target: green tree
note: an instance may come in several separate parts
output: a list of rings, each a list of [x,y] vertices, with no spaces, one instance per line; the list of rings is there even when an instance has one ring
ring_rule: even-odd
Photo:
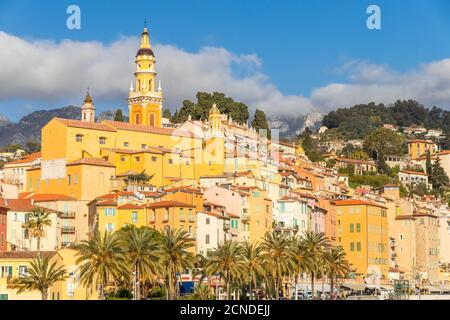
[[[143,285],[146,280],[154,281],[159,271],[159,256],[156,254],[159,247],[157,232],[147,227],[138,228],[133,225],[122,229],[121,229],[118,234],[121,239],[124,252],[135,276],[135,281],[134,285],[136,288],[136,293],[135,300],[141,300]]]
[[[114,121],[123,122],[124,122],[124,118],[122,110],[120,109],[121,108],[117,109],[114,117]]]
[[[258,277],[265,277],[265,272],[264,265],[262,259],[262,247],[256,243],[252,243],[248,241],[242,242],[242,254],[243,262],[245,270],[245,274],[248,274],[248,281],[250,296],[250,300],[253,300],[252,284],[256,289],[256,281]]]
[[[184,100],[183,105],[175,114],[172,121],[176,123],[181,123],[187,120],[187,119],[190,114],[193,120],[207,120],[209,112],[214,102],[220,110],[220,112],[229,116],[235,121],[241,124],[247,123],[249,117],[248,108],[244,103],[238,102],[229,97],[227,97],[222,93],[216,92],[210,93],[202,92],[198,92],[196,96],[197,102],[195,103],[189,100]]]
[[[164,109],[163,113],[163,117],[168,119],[171,120],[172,116],[170,110],[168,109]]]
[[[353,151],[350,155],[351,160],[352,159],[361,160],[367,160],[369,159],[369,155],[365,152],[361,150],[355,150],[357,151]]]
[[[334,296],[334,285],[335,281],[339,278],[345,278],[351,270],[351,266],[349,262],[346,258],[346,255],[344,251],[341,246],[336,247],[332,247],[324,253],[324,259],[326,266],[327,274],[330,280],[330,296],[332,300]]]
[[[31,237],[36,238],[37,242],[37,250],[39,255],[40,249],[40,243],[41,239],[45,236],[45,231],[46,227],[52,226],[52,221],[50,217],[50,213],[43,208],[35,207],[32,211],[28,216],[28,221],[21,226],[26,229],[30,233]]]
[[[285,233],[280,233],[275,231],[266,233],[261,245],[263,256],[270,269],[269,271],[274,280],[275,294],[277,301],[279,298],[280,289],[282,277],[288,273],[293,266],[293,255],[291,249],[291,241]]]
[[[426,172],[429,178],[431,178],[430,177],[432,173],[432,167],[431,154],[429,149],[427,149],[426,156]]]
[[[38,256],[32,260],[26,274],[12,280],[11,285],[13,289],[18,289],[17,294],[19,294],[25,291],[30,291],[37,290],[41,292],[42,300],[48,300],[48,290],[53,284],[66,278],[66,271],[62,265],[58,267],[56,261],[50,262],[50,257],[48,256],[42,258]]]
[[[272,136],[271,135],[268,123],[266,119],[266,115],[265,115],[264,111],[260,110],[261,109],[256,109],[253,120],[251,124],[253,128],[255,128],[259,133],[259,130],[266,130],[267,137],[269,138]]]
[[[165,227],[160,238],[160,245],[157,253],[159,257],[161,265],[164,266],[163,271],[166,281],[168,299],[173,300],[176,298],[176,294],[177,274],[181,274],[186,269],[191,269],[194,265],[195,261],[195,257],[190,251],[194,245],[194,241],[190,235],[185,230],[181,229],[174,230],[173,228]]]
[[[76,264],[80,266],[80,282],[88,289],[92,289],[93,286],[99,290],[99,299],[105,299],[105,290],[108,282],[120,279],[124,274],[129,275],[130,266],[127,262],[127,257],[122,246],[121,239],[117,233],[110,234],[105,231],[103,235],[97,230],[89,240],[83,240],[78,248]]]
[[[316,276],[321,272],[322,264],[324,260],[324,255],[329,246],[328,241],[324,233],[318,233],[310,231],[307,231],[303,234],[305,250],[307,254],[306,258],[307,260],[307,270],[310,275],[311,279],[311,287],[312,297],[314,300],[315,294],[314,281]]]
[[[295,300],[298,300],[298,285],[301,275],[307,270],[308,264],[308,253],[307,255],[305,244],[303,239],[299,237],[293,237],[292,241],[292,245],[291,249],[293,258],[294,265],[293,268],[295,280]]]
[[[438,155],[435,161],[432,166],[431,180],[433,188],[434,189],[439,191],[441,195],[444,193],[445,188],[446,188],[450,185],[449,178],[445,171],[442,167],[440,163],[440,159]]]
[[[243,273],[245,269],[244,263],[242,257],[242,248],[238,242],[230,240],[226,240],[219,244],[217,248],[210,253],[209,258],[209,262],[207,268],[208,274],[218,274],[223,277],[225,282],[227,299],[229,300],[231,296],[230,286],[232,282],[237,280]]]
[[[384,158],[384,155],[381,153],[378,160],[378,169],[379,173],[387,175],[390,175],[391,173],[391,169],[386,162]]]
[[[312,139],[311,136],[312,131],[308,128],[306,128],[300,136],[299,139],[300,137],[301,144],[308,159],[314,162],[320,161],[324,160],[322,154],[318,148],[317,143],[317,142]]]
[[[213,293],[211,292],[211,288],[208,286],[199,282],[199,284],[195,286],[193,293],[191,297],[192,299],[197,300],[212,300],[214,297]]]
[[[41,147],[40,143],[33,141],[28,141],[26,144],[26,150],[28,153],[32,153],[39,152],[41,148]]]
[[[403,142],[401,137],[398,133],[388,129],[383,128],[379,128],[372,131],[365,137],[363,145],[365,151],[375,159],[379,160],[381,155],[400,155],[402,151],[401,146]]]

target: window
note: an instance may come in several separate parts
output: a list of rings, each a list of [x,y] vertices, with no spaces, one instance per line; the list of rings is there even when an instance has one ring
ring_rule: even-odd
[[[114,231],[114,224],[112,223],[107,223],[106,226],[106,230],[107,232],[111,232]]]
[[[351,242],[350,245],[350,251],[353,252],[355,248],[354,247],[354,242]]]
[[[145,150],[146,148],[147,150],[147,145],[145,144],[141,144],[141,149]]]
[[[186,160],[185,164],[187,165],[191,165],[190,164],[189,160]]]
[[[151,161],[154,162],[158,161],[157,160],[157,157],[151,157]]]
[[[359,253],[361,250],[361,243],[359,242],[357,242],[357,248],[356,248]]]
[[[132,223],[137,223],[138,221],[138,212],[136,211],[132,211],[131,216]]]
[[[356,226],[356,231],[358,234],[361,230],[360,229],[360,223],[357,223]]]
[[[27,266],[19,266],[19,277],[23,277],[27,276]]]
[[[169,164],[173,164],[173,159],[169,159],[168,162]]]
[[[99,144],[103,145],[106,144],[106,137],[99,137]]]
[[[125,156],[121,156],[120,158],[121,162],[125,162],[126,161],[126,157]]]
[[[210,243],[210,236],[208,233],[205,237],[205,243],[208,244]]]
[[[210,218],[206,218],[205,223],[207,225],[211,224],[210,223]]]
[[[354,231],[354,224],[350,224],[350,233],[353,233]]]
[[[129,142],[125,142],[123,143],[124,147],[129,147]]]
[[[74,184],[78,184],[78,174],[74,174],[73,178],[74,182]]]
[[[136,156],[135,159],[136,162],[139,162],[140,161],[140,157],[138,156]]]
[[[117,209],[113,208],[106,208],[104,209],[105,213],[105,216],[115,216],[115,210]]]
[[[83,135],[81,134],[76,134],[75,138],[76,142],[82,142],[82,139]]]
[[[184,220],[183,217],[183,210],[181,207],[179,213],[179,218],[180,222]]]
[[[71,176],[69,173],[68,178],[68,185],[71,185],[71,179],[72,181]]]

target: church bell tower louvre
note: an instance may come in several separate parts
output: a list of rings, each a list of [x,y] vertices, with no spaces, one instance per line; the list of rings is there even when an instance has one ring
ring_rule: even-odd
[[[129,122],[132,124],[145,125],[155,127],[161,127],[162,119],[162,111],[163,95],[160,82],[157,89],[155,84],[156,75],[155,66],[156,62],[154,54],[150,44],[149,33],[146,25],[141,35],[141,43],[135,58],[136,69],[135,74],[134,89],[133,86],[133,81],[131,82],[128,100],[129,108]]]

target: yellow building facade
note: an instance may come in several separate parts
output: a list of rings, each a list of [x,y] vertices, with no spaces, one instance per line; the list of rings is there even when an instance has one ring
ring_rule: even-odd
[[[365,277],[369,275],[377,274],[387,279],[389,270],[388,249],[388,231],[387,208],[370,202],[353,199],[347,200],[337,200],[332,203],[335,207],[336,218],[337,222],[337,244],[342,246],[346,254],[348,259],[355,271],[356,277]]]

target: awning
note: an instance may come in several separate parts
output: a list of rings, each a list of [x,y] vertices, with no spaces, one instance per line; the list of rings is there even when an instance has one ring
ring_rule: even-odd
[[[367,286],[367,284],[361,283],[344,283],[346,284],[342,284],[341,287],[351,289],[349,290],[358,291],[364,291]]]

